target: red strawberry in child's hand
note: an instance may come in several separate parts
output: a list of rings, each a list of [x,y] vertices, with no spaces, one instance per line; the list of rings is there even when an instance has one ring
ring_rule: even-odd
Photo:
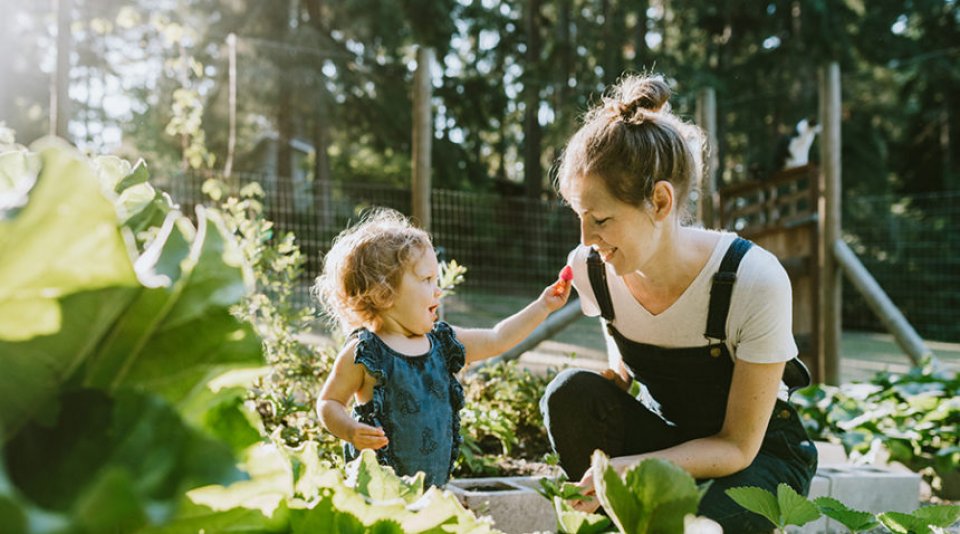
[[[570,282],[573,278],[573,274],[572,269],[569,265],[565,265],[559,274],[560,279],[566,282]]]

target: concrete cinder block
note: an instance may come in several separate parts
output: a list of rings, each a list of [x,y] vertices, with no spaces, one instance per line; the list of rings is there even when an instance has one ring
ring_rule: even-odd
[[[916,510],[919,506],[920,486],[921,478],[919,474],[870,465],[827,464],[819,468],[817,474],[830,480],[831,496],[851,508],[874,513],[892,511],[908,513]]]
[[[450,491],[469,509],[480,515],[492,516],[496,528],[508,534],[519,534],[539,532],[554,532],[557,526],[555,514],[552,503],[535,491],[539,486],[538,477],[491,477],[472,479],[455,479],[448,482],[446,489]]]

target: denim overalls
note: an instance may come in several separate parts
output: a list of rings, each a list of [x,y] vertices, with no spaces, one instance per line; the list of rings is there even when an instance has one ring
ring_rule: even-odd
[[[616,343],[625,364],[633,376],[643,384],[654,402],[635,399],[595,372],[571,368],[561,373],[551,382],[540,404],[551,441],[569,478],[578,481],[588,468],[592,451],[599,448],[612,458],[665,449],[690,440],[716,434],[723,425],[734,365],[726,344],[725,326],[733,287],[740,261],[753,243],[737,237],[727,250],[713,279],[706,330],[707,345],[684,348],[666,348],[635,342],[621,335],[612,324],[613,309],[602,262],[594,250],[588,260],[590,280],[609,333]],[[729,533],[769,532],[773,527],[767,520],[740,507],[723,492],[730,487],[758,486],[776,493],[776,486],[783,481],[802,494],[806,494],[817,465],[816,449],[809,439],[795,410],[788,402],[778,399],[760,450],[752,464],[740,472],[714,480],[701,502],[699,513],[715,520]],[[785,380],[792,390],[809,382],[809,375],[798,359],[788,364]]]

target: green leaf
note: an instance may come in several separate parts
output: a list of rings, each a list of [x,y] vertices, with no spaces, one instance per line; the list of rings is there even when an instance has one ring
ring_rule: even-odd
[[[0,153],[0,221],[11,218],[27,203],[30,191],[34,187],[41,168],[41,161],[39,155],[22,150]]]
[[[25,207],[11,220],[0,220],[0,249],[17,253],[0,255],[0,340],[27,341],[37,336],[54,334],[61,328],[62,317],[58,299],[78,292],[117,286],[135,286],[137,282],[130,259],[130,251],[121,236],[112,203],[101,194],[100,186],[88,163],[77,152],[67,149],[50,149],[42,154],[42,169]]]
[[[157,239],[142,255],[136,266],[147,284],[157,285],[144,289],[116,325],[109,339],[92,358],[86,377],[86,384],[100,388],[135,387],[159,393],[173,402],[179,402],[195,388],[203,387],[210,374],[263,362],[260,341],[247,323],[240,322],[229,311],[251,288],[248,269],[244,267],[232,239],[227,233],[217,212],[201,209],[198,213],[198,229],[194,238],[186,220],[171,213]]]
[[[764,489],[756,487],[738,487],[727,489],[725,493],[740,506],[750,511],[758,514],[769,520],[775,527],[780,528],[786,525],[781,524],[780,510],[777,498],[771,493]]]
[[[114,189],[118,194],[124,191],[128,188],[135,185],[145,183],[149,180],[150,175],[145,161],[141,158],[135,165],[132,171],[116,184]]]
[[[401,478],[394,473],[391,467],[379,465],[374,450],[364,449],[358,458],[351,462],[347,467],[349,478],[348,483],[354,485],[356,491],[374,502],[401,499],[408,503],[413,502],[423,494],[424,482],[424,474],[418,473],[412,477]]]
[[[885,512],[877,515],[876,517],[882,525],[895,534],[931,534],[931,529],[924,522],[909,514],[894,512]]]
[[[840,522],[846,527],[853,532],[858,532],[870,530],[879,526],[879,524],[874,514],[867,512],[860,511],[849,508],[841,502],[831,497],[824,496],[814,500],[814,503],[822,513],[830,518]]]
[[[701,495],[694,479],[684,470],[672,463],[661,459],[647,459],[625,473],[625,483],[642,505],[642,509],[647,516],[645,522],[650,531],[659,532],[682,531],[684,515],[695,514]]]
[[[188,491],[186,495],[193,502],[207,507],[215,511],[227,511],[234,508],[244,508],[258,511],[266,517],[272,517],[285,501],[293,495],[294,488],[292,468],[290,462],[274,444],[260,443],[250,448],[241,468],[250,476],[248,480],[237,481],[227,486],[217,484],[200,487]]]
[[[591,468],[596,492],[596,496],[613,522],[621,532],[643,532],[643,526],[646,520],[643,504],[630,490],[613,468],[609,466],[609,459],[601,450],[595,450],[592,457]]]
[[[782,523],[781,527],[787,525],[794,525],[801,526],[820,517],[820,513],[816,506],[806,498],[800,495],[791,487],[784,483],[780,483],[777,488],[777,499]]]
[[[5,455],[11,466],[11,480],[23,498],[21,508],[31,516],[30,522],[59,523],[76,531],[95,532],[133,531],[150,517],[154,520],[166,519],[178,509],[183,491],[196,485],[233,480],[240,475],[227,448],[188,427],[171,406],[157,397],[126,392],[112,399],[98,390],[78,390],[61,398],[62,411],[52,425],[28,424],[7,444]]]
[[[610,519],[604,515],[587,513],[574,509],[566,500],[556,495],[553,500],[557,518],[559,532],[566,534],[592,534],[606,532],[611,525]]]
[[[913,516],[929,525],[945,528],[960,520],[960,505],[932,505],[921,507],[913,512]]]

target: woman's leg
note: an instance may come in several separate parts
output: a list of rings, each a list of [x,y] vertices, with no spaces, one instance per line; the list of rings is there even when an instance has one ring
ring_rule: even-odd
[[[642,453],[665,448],[677,444],[680,439],[675,429],[637,400],[626,393],[609,380],[595,372],[579,369],[569,369],[558,374],[548,386],[539,404],[552,446],[559,456],[561,466],[571,480],[579,480],[590,466],[591,456],[595,449],[600,449],[611,457]]]

